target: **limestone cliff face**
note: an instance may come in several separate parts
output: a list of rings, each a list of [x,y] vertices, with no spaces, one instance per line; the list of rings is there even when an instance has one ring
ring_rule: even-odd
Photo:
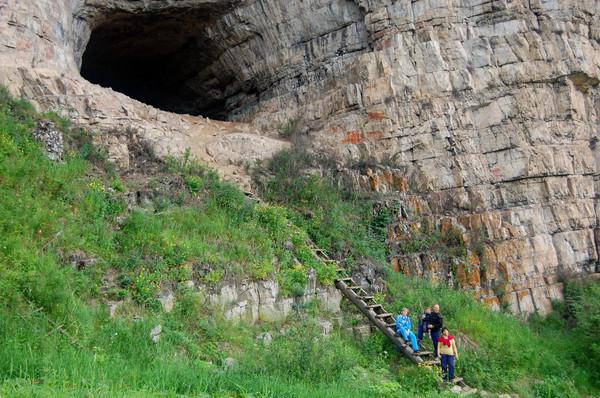
[[[227,174],[241,173],[241,162],[264,157],[287,145],[277,139],[277,128],[292,118],[302,118],[300,133],[311,150],[338,158],[340,177],[362,188],[385,193],[403,204],[390,238],[392,249],[414,225],[430,219],[439,227],[460,229],[468,243],[481,238],[483,249],[452,270],[458,283],[495,307],[503,300],[517,312],[548,311],[551,298],[561,298],[559,275],[597,272],[598,180],[598,85],[600,77],[600,5],[594,0],[185,0],[178,1],[74,0],[0,0],[0,82],[45,108],[66,110],[75,122],[107,132],[131,126],[161,154],[180,151],[186,147]],[[426,256],[396,252],[393,260],[406,272],[447,281],[449,269]],[[101,134],[117,161],[127,159],[127,141],[118,134]],[[92,84],[80,75],[80,68],[86,77],[178,114],[162,111],[107,88]],[[206,120],[202,114],[236,123]],[[369,164],[369,169],[351,166]]]

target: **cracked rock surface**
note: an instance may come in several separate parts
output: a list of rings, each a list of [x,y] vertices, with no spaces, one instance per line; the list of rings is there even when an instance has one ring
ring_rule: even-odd
[[[473,259],[457,272],[458,283],[495,308],[505,301],[514,312],[549,311],[551,298],[561,298],[560,275],[586,275],[598,272],[598,175],[599,165],[598,128],[600,65],[600,7],[595,0],[220,0],[142,1],[108,0],[0,0],[0,83],[33,101],[40,109],[60,110],[76,123],[97,130],[101,141],[113,149],[112,160],[126,162],[128,142],[108,132],[130,128],[159,155],[182,153],[188,146],[194,154],[243,186],[248,184],[241,162],[265,158],[290,144],[278,138],[277,130],[290,119],[301,118],[303,140],[311,151],[328,154],[347,166],[340,169],[347,183],[400,198],[414,217],[430,217],[440,224],[456,226],[467,236],[485,234],[484,259]],[[439,279],[444,270],[427,258],[411,259],[395,256],[410,273]],[[122,75],[102,74],[125,63],[131,66],[125,81],[143,75],[133,88],[117,84]],[[96,85],[82,77],[88,55],[94,65],[105,62],[88,76],[104,86]],[[364,170],[351,166],[366,160],[374,167]],[[141,99],[144,103],[113,90],[109,86]],[[149,80],[159,80],[161,84],[144,86]]]

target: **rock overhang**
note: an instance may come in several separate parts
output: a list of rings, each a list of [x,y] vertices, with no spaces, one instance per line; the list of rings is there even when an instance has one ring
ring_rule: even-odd
[[[150,6],[135,8],[123,6],[114,9],[96,8],[96,15],[89,16],[89,39],[80,55],[81,75],[91,82],[114,89],[140,101],[166,111],[184,114],[198,115],[220,120],[227,120],[229,113],[242,106],[240,98],[245,98],[245,104],[255,102],[255,91],[251,82],[241,81],[240,62],[224,65],[220,58],[228,48],[226,43],[211,36],[211,30],[236,2],[228,1],[214,2],[196,1],[182,5],[165,3],[162,7]]]
[[[293,94],[311,80],[307,75],[324,72],[323,65],[325,61],[366,49],[368,45],[363,13],[353,1],[343,0],[330,1],[312,0],[303,8],[292,2],[217,0],[132,2],[115,0],[111,2],[86,2],[74,12],[73,56],[81,68],[81,75],[90,81],[118,91],[163,110],[179,113],[205,116],[221,120],[251,120],[261,103],[284,94]],[[307,8],[314,12],[314,20],[310,18]]]

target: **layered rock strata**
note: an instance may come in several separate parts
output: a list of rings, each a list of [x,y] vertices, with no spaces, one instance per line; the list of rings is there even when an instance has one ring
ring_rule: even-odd
[[[440,227],[449,224],[463,232],[466,241],[484,235],[485,269],[481,269],[482,259],[472,259],[459,281],[493,306],[499,306],[499,293],[492,286],[503,286],[501,296],[515,312],[548,311],[551,298],[560,297],[560,275],[579,275],[597,272],[598,200],[598,92],[600,56],[599,4],[592,0],[238,0],[127,1],[123,0],[0,0],[0,82],[35,102],[40,108],[61,110],[79,124],[98,129],[116,161],[127,159],[127,137],[109,133],[131,127],[161,155],[187,148],[228,175],[242,175],[241,163],[266,157],[287,144],[277,139],[277,130],[289,120],[300,119],[298,132],[310,150],[336,157],[341,169],[347,167],[346,180],[364,188],[387,193],[405,204],[406,216],[400,223],[417,223],[429,217]],[[165,109],[209,115],[237,123],[210,121],[202,117],[168,113],[87,81],[78,73],[89,55],[92,67],[106,61],[90,78],[126,60],[136,68],[124,75],[102,75],[100,84],[118,86],[119,77],[129,81],[139,67],[142,76],[165,77],[162,85],[140,88],[141,81],[130,93]],[[412,261],[397,253],[406,270],[419,276],[447,272],[422,258]],[[372,166],[368,173],[354,170],[357,164]],[[157,59],[164,59],[165,66],[156,66]]]

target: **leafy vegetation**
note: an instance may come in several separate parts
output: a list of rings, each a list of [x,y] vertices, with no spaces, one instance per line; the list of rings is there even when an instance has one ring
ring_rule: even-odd
[[[356,260],[365,257],[382,264],[385,260],[385,229],[392,213],[373,210],[373,203],[337,188],[330,180],[299,172],[312,162],[300,154],[282,153],[268,165],[274,174],[263,186],[264,195],[272,204],[257,204],[187,155],[144,165],[152,171],[140,180],[119,174],[106,163],[106,153],[93,145],[93,133],[69,129],[67,122],[53,114],[38,115],[28,103],[14,99],[0,89],[0,344],[0,396],[22,397],[415,397],[453,396],[448,391],[439,391],[432,370],[416,368],[397,355],[380,333],[358,342],[342,323],[327,338],[322,336],[314,303],[298,306],[285,324],[236,325],[222,320],[222,315],[206,306],[201,295],[181,282],[192,279],[210,285],[226,279],[278,277],[286,295],[302,295],[308,269],[313,267],[322,283],[332,283],[336,270],[314,258],[308,245],[308,236],[335,255]],[[394,311],[405,305],[414,309],[440,301],[450,329],[463,337],[458,371],[472,384],[495,392],[516,391],[524,397],[573,397],[598,393],[597,347],[599,291],[596,284],[567,284],[567,303],[549,319],[526,322],[504,314],[491,313],[466,294],[390,274],[386,298]],[[52,120],[66,135],[69,150],[63,163],[50,162],[30,136],[39,118]],[[177,299],[172,313],[164,313],[155,297],[166,282],[176,285]],[[118,317],[110,317],[104,301],[122,300]],[[163,332],[157,344],[150,340],[150,330],[160,323]],[[268,345],[255,337],[271,330],[273,341]],[[449,238],[440,237],[449,248],[462,246]],[[579,361],[583,351],[594,361]],[[141,193],[133,202],[131,192]]]
[[[322,177],[315,173],[306,173],[307,169],[318,167],[318,160],[304,152],[296,150],[287,150],[275,155],[265,167],[272,175],[261,182],[259,187],[261,195],[265,200],[285,206],[289,209],[289,217],[297,227],[306,231],[312,240],[320,247],[339,258],[347,261],[351,265],[360,258],[369,258],[382,263],[386,262],[385,231],[383,225],[390,216],[385,209],[381,212],[373,212],[373,199],[361,198],[351,192],[347,192],[337,187],[332,180]]]
[[[274,275],[280,279],[285,294],[300,293],[309,267],[315,268],[322,283],[331,283],[335,272],[331,265],[320,263],[309,250],[305,232],[291,224],[285,208],[254,203],[234,187],[219,180],[215,174],[185,156],[181,159],[170,159],[159,169],[183,182],[181,205],[174,201],[130,204],[127,197],[128,183],[106,166],[101,151],[94,148],[89,134],[79,131],[64,130],[73,145],[64,162],[57,164],[48,160],[30,136],[37,119],[51,116],[36,114],[26,102],[12,99],[3,90],[0,106],[0,285],[1,336],[0,363],[2,379],[0,395],[103,395],[169,393],[220,393],[241,396],[248,391],[263,391],[266,395],[284,391],[303,391],[304,395],[328,396],[338,385],[323,377],[314,387],[297,378],[291,385],[283,373],[274,388],[269,374],[281,365],[265,362],[264,375],[250,378],[244,368],[225,374],[217,364],[227,352],[232,353],[254,344],[252,328],[241,332],[245,340],[234,334],[223,334],[222,330],[231,327],[222,321],[212,324],[206,308],[199,307],[200,300],[184,290],[179,291],[178,307],[173,315],[163,315],[155,297],[163,283],[184,281],[196,276],[210,284],[223,279],[249,276],[259,279]],[[100,300],[130,298],[122,310],[124,319],[110,319]],[[153,345],[148,338],[149,330],[158,323],[166,325],[160,344]],[[71,266],[73,253],[82,253],[93,265]],[[112,282],[107,287],[107,275],[113,275]],[[231,349],[217,348],[221,343]]]
[[[291,118],[289,119],[280,126],[279,131],[279,135],[284,138],[293,138],[292,136],[297,133],[300,121],[300,118],[296,117],[295,118]]]
[[[388,296],[389,308],[397,312],[403,307],[412,308],[416,314],[427,306],[440,302],[446,325],[454,335],[459,337],[461,356],[457,364],[457,372],[467,380],[470,385],[488,390],[515,392],[522,396],[529,396],[549,398],[570,397],[597,393],[600,386],[598,382],[598,362],[592,361],[594,353],[589,350],[598,330],[598,317],[600,313],[598,284],[593,282],[585,287],[577,287],[578,293],[568,295],[568,302],[573,302],[573,308],[593,308],[590,312],[575,310],[578,326],[574,328],[563,327],[564,318],[557,313],[545,319],[535,316],[526,321],[501,312],[491,312],[465,293],[442,286],[433,286],[421,280],[411,279],[393,273],[388,276]],[[582,357],[590,359],[582,362]]]

